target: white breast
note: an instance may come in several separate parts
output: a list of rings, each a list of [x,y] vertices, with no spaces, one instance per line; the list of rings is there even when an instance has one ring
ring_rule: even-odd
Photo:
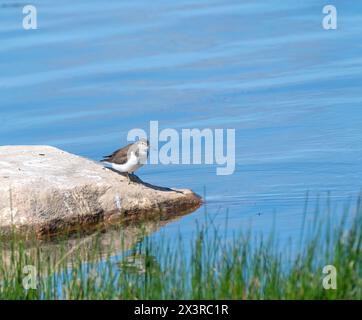
[[[105,167],[109,167],[120,172],[124,172],[131,173],[135,171],[143,165],[143,163],[141,162],[139,162],[139,160],[134,153],[132,151],[126,163],[124,164],[118,164],[106,162],[103,163],[107,166]]]

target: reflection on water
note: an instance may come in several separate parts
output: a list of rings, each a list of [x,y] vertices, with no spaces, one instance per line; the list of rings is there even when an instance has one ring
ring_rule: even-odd
[[[40,240],[34,236],[34,240],[29,239],[25,240],[18,250],[24,250],[26,256],[36,258],[35,264],[38,262],[42,263],[49,260],[54,269],[64,261],[70,265],[79,259],[85,262],[92,262],[88,259],[100,260],[99,259],[127,253],[126,259],[127,263],[123,267],[134,265],[137,270],[142,270],[143,257],[134,251],[135,245],[143,240],[143,238],[157,231],[164,226],[179,219],[188,212],[180,214],[170,213],[157,216],[154,215],[150,218],[145,217],[140,221],[129,222],[118,225],[108,226],[102,229],[94,230],[90,230],[86,233],[82,230],[81,234],[73,233],[69,236],[63,234],[62,238],[44,239]],[[1,260],[9,264],[14,253],[17,257],[20,252],[14,252],[12,240],[7,239],[2,239],[0,243],[1,253]],[[133,249],[133,251],[128,250]]]

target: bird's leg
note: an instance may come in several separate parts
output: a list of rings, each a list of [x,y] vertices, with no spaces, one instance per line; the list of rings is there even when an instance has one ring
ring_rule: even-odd
[[[140,179],[139,178],[135,173],[134,170],[131,174],[132,180],[132,182],[136,183],[140,183]]]
[[[130,174],[130,178],[133,183],[134,181],[134,176],[135,178],[134,172],[131,172]]]
[[[137,175],[133,172],[134,181],[133,179],[133,181],[137,183],[141,182],[140,181]]]
[[[126,175],[127,173],[128,182],[128,186],[131,182],[131,181],[129,173],[127,171]]]

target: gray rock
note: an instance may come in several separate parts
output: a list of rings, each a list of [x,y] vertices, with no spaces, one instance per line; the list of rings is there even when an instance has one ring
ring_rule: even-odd
[[[101,224],[116,223],[139,219],[145,217],[176,214],[192,211],[201,205],[202,199],[190,190],[185,189],[179,190],[153,186],[137,179],[129,184],[125,176],[105,168],[100,164],[82,157],[74,155],[50,146],[1,146],[0,151],[0,234],[6,234],[14,228],[22,234],[26,234],[35,232],[39,237],[71,231],[75,229],[90,228]]]

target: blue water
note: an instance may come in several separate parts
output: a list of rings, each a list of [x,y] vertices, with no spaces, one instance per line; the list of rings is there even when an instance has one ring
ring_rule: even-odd
[[[142,168],[138,173],[143,180],[159,185],[191,188],[200,194],[206,194],[207,210],[217,225],[223,225],[228,215],[228,229],[250,228],[261,233],[270,231],[274,217],[278,235],[283,239],[299,235],[307,190],[312,203],[319,196],[323,199],[328,192],[335,207],[340,207],[358,194],[362,184],[362,1],[333,1],[338,11],[338,30],[323,30],[322,25],[322,8],[328,1],[202,1],[198,0],[180,1],[58,1],[32,0],[38,11],[38,30],[22,30],[22,8],[26,3],[0,0],[0,144],[48,144],[95,160],[126,143],[127,132],[134,128],[149,129],[149,120],[158,120],[161,128],[236,128],[236,172],[231,176],[217,176],[213,165],[152,165]],[[204,207],[162,229],[166,236],[173,237],[177,229],[185,239],[192,239],[198,219],[202,219]]]

